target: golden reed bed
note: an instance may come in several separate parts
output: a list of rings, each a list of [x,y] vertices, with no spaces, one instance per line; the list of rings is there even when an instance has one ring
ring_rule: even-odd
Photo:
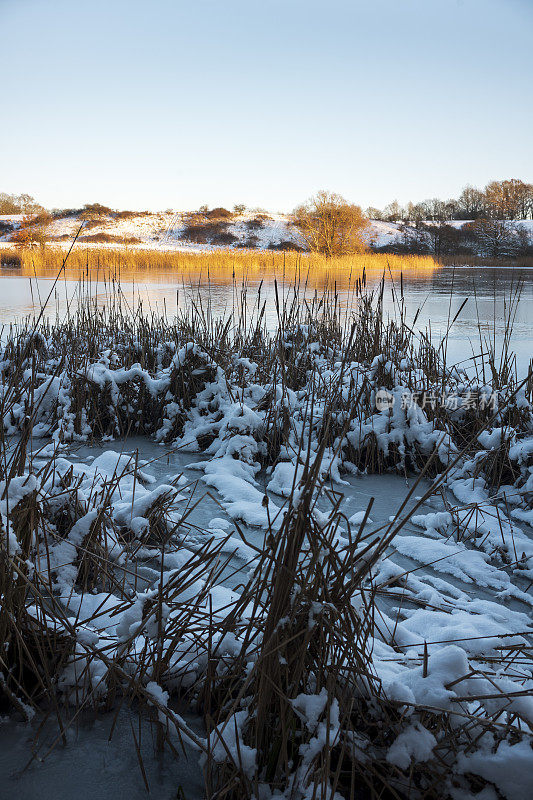
[[[185,283],[211,282],[216,285],[224,285],[231,281],[256,283],[276,279],[281,282],[301,282],[315,288],[333,287],[346,288],[353,285],[364,274],[377,276],[390,273],[409,272],[411,277],[428,277],[440,267],[439,263],[430,256],[403,256],[387,254],[364,253],[328,259],[318,254],[303,254],[294,252],[221,250],[201,252],[166,251],[128,247],[113,248],[78,245],[71,250],[65,266],[65,277],[134,279],[155,282],[168,280],[169,275],[178,276]],[[20,266],[11,267],[9,271],[24,276],[56,276],[61,269],[66,255],[65,248],[46,246],[41,248],[15,250],[20,259]],[[5,264],[8,250],[3,252]]]

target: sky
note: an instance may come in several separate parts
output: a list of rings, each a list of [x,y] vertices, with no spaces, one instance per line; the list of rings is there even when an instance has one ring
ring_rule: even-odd
[[[465,184],[484,186],[489,180],[516,177],[533,182],[533,119],[531,49],[533,29],[533,0],[165,0],[0,0],[0,68],[2,95],[0,118],[0,191],[32,194],[46,207],[74,207],[94,201],[122,209],[194,209],[203,204],[231,207],[238,202],[275,211],[288,211],[321,188],[336,192],[364,207],[458,195]]]

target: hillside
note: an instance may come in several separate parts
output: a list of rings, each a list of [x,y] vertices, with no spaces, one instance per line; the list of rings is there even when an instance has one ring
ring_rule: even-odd
[[[56,218],[38,219],[31,229],[40,233],[47,242],[66,243],[71,241],[82,225],[79,241],[89,244],[124,244],[164,249],[207,250],[215,248],[244,247],[259,249],[288,249],[298,247],[304,249],[305,245],[290,222],[289,217],[284,215],[249,212],[241,214],[231,214],[222,210],[220,214],[211,212],[206,214],[183,212],[122,212],[90,215],[78,212]],[[0,242],[9,244],[14,233],[22,224],[22,215],[0,216]]]
[[[53,215],[45,214],[34,218],[34,222],[26,226],[33,236],[49,243],[69,244],[80,229],[79,242],[88,245],[120,245],[169,250],[202,251],[225,248],[274,249],[278,250],[297,249],[306,250],[306,244],[293,224],[290,215],[252,211],[236,214],[221,208],[206,212],[114,212],[107,209],[103,211],[72,210]],[[371,249],[385,249],[414,250],[426,248],[429,253],[435,248],[431,229],[439,229],[439,223],[426,223],[420,228],[405,223],[371,220],[365,236]],[[533,220],[521,220],[504,223],[509,237],[524,247],[533,247]],[[22,215],[0,215],[0,245],[9,245],[17,237],[24,223]],[[465,230],[470,221],[451,221],[445,225],[447,232]],[[470,243],[472,252],[479,251],[478,242]],[[448,250],[454,246],[454,242],[447,242]]]

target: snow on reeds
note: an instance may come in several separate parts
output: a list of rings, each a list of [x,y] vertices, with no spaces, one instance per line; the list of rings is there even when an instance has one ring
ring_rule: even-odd
[[[355,282],[351,306],[342,306],[334,290],[305,292],[299,282],[276,296],[277,327],[267,328],[261,288],[250,303],[243,288],[239,307],[219,319],[197,299],[171,320],[122,303],[118,284],[107,306],[96,308],[89,296],[61,322],[41,318],[13,328],[1,344],[0,703],[3,711],[55,715],[60,737],[84,709],[134,703],[153,716],[159,746],[196,748],[204,764],[207,798],[251,798],[498,797],[521,797],[531,773],[532,673],[530,622],[533,543],[530,537],[533,457],[532,381],[516,379],[509,350],[499,362],[494,352],[485,355],[486,372],[446,364],[446,347],[406,319],[400,280],[395,318],[383,315],[383,286],[367,294],[364,275]],[[104,441],[134,434],[149,436],[165,445],[201,454],[193,466],[231,524],[229,532],[223,519],[206,531],[195,531],[191,515],[202,499],[188,499],[188,479],[178,474],[154,489],[149,471],[138,458],[107,451],[85,465],[67,459],[67,443]],[[398,512],[384,526],[371,525],[371,505],[348,519],[341,494],[345,476],[375,472],[418,476]],[[418,569],[402,568],[393,554],[407,556],[422,567],[441,564],[439,576],[425,583]],[[486,588],[495,600],[473,599],[443,576]],[[203,729],[194,729],[175,711],[176,698],[200,713]],[[443,511],[420,514],[425,501],[441,492]],[[236,568],[243,580],[237,591],[224,588],[224,575]],[[264,531],[263,547],[246,542],[245,527]],[[526,611],[503,606],[510,597]]]

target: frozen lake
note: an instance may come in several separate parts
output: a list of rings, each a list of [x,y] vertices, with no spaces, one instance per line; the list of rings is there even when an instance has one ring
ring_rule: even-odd
[[[5,718],[0,726],[0,769],[7,789],[23,800],[32,800],[37,784],[41,796],[67,800],[81,781],[88,784],[83,795],[93,800],[108,798],[120,782],[121,797],[146,798],[145,779],[151,792],[163,800],[175,800],[180,786],[187,800],[199,800],[204,796],[202,776],[197,753],[188,749],[176,759],[169,753],[156,753],[155,732],[144,711],[139,718],[136,707],[126,703],[119,711],[89,710],[80,715],[66,711],[66,720],[73,719],[67,730],[67,744],[61,742],[52,719],[43,725],[39,715],[31,725]],[[404,624],[411,657],[416,659],[416,647],[429,639],[430,650],[455,643],[474,659],[492,650],[500,635],[507,637],[516,632],[526,635],[531,633],[529,582],[514,574],[510,582],[504,565],[494,568],[478,555],[478,563],[469,560],[477,553],[470,542],[468,547],[433,530],[428,541],[421,524],[407,523],[390,550],[387,575],[397,574],[403,579],[395,593],[379,599],[378,624],[386,628],[406,617]],[[180,542],[193,550],[202,547],[213,533],[210,524],[225,517],[229,529],[234,521],[226,513],[222,496],[202,481],[203,472],[194,468],[202,456],[158,444],[142,436],[98,445],[71,445],[62,449],[63,457],[80,468],[98,461],[102,470],[112,455],[141,459],[143,472],[153,477],[150,489],[182,476],[186,479],[181,511],[188,521],[180,533]],[[415,486],[415,478],[392,475],[344,476],[346,481],[333,487],[343,495],[343,509],[347,517],[364,511],[373,497],[371,528],[382,531],[401,509],[407,490],[415,489],[406,508],[411,507],[430,486],[424,479]],[[235,552],[220,581],[227,591],[239,591],[252,564]],[[448,490],[428,498],[418,512],[431,515],[457,503]],[[141,591],[158,579],[158,571],[145,562],[136,571]],[[266,531],[240,523],[247,543],[262,548]],[[177,707],[195,729],[203,731],[200,717]],[[138,735],[145,780],[135,750],[132,729]],[[266,476],[258,474],[257,485],[267,484]],[[281,506],[284,498],[273,495],[274,504]],[[35,452],[43,444],[35,442]]]
[[[345,546],[372,500],[367,536],[379,537],[416,505],[415,516],[404,523],[371,576],[376,587],[373,663],[382,684],[393,692],[405,681],[424,680],[422,661],[452,657],[459,671],[445,674],[451,686],[470,674],[468,665],[519,698],[531,685],[530,662],[514,662],[514,648],[531,648],[533,532],[528,482],[522,503],[515,486],[505,486],[502,496],[493,496],[482,480],[476,482],[465,466],[452,483],[426,495],[430,483],[409,474],[356,474],[356,470],[325,478],[327,489],[316,502],[322,516],[338,499],[344,517],[334,546]],[[247,448],[258,458],[252,433],[235,413],[233,396],[223,384],[209,415],[221,408],[228,427],[217,427],[218,450],[200,452],[187,441],[158,445],[152,437],[61,443],[57,454],[49,439],[33,439],[33,468],[38,474],[57,455],[57,472],[69,487],[71,478],[85,497],[102,498],[112,488],[112,504],[117,523],[136,531],[156,493],[167,486],[180,487],[168,512],[173,533],[164,546],[134,548],[125,563],[113,557],[115,586],[142,595],[170,582],[180,571],[184,554],[194,555],[220,546],[220,571],[202,607],[202,619],[223,617],[238,600],[259,552],[268,548],[269,519],[281,520],[297,466],[293,438],[276,467],[257,461],[257,472],[249,468]],[[60,778],[66,772],[89,785],[85,795],[97,800],[112,794],[118,781],[129,798],[145,796],[145,784],[132,730],[133,722],[150,790],[163,800],[184,796],[189,800],[203,797],[201,772],[196,751],[176,760],[154,752],[155,731],[148,721],[149,708],[130,702],[108,712],[104,703],[80,713],[64,704],[68,730],[66,747],[58,738],[56,726],[38,714],[30,725],[5,717],[0,726],[0,771],[10,792],[31,800],[36,782],[43,797],[71,798],[73,784]],[[254,307],[260,295],[266,302],[268,326],[276,322],[274,275],[203,279],[158,272],[121,276],[120,285],[68,274],[56,284],[52,275],[30,276],[4,270],[0,306],[0,317],[7,326],[35,313],[50,294],[47,316],[66,318],[87,295],[101,306],[119,297],[123,309],[142,302],[144,310],[165,313],[170,319],[195,299],[216,316],[238,309],[243,277],[248,277],[247,305]],[[436,340],[461,308],[448,345],[449,362],[465,359],[504,336],[509,307],[514,314],[514,340],[520,372],[529,366],[533,271],[523,271],[520,303],[511,302],[519,280],[517,271],[436,268],[433,272],[404,274],[403,289],[407,322],[416,317],[415,332],[430,330]],[[52,537],[46,546],[62,582],[56,585],[68,617],[114,648],[123,634],[123,591],[78,591],[64,570],[78,550],[63,554],[64,538]],[[329,275],[340,305],[348,309],[358,301],[345,275]],[[399,275],[387,278],[383,305],[391,316],[398,313]],[[257,418],[260,397],[243,392],[241,403],[249,420]],[[202,733],[202,718],[190,707],[190,726]],[[292,281],[277,275],[279,293],[288,294]],[[309,278],[307,292],[325,288],[318,278]],[[366,275],[369,288],[379,285],[380,275]],[[295,420],[301,420],[299,406],[290,406]],[[206,422],[190,413],[196,427]],[[492,682],[479,692],[492,694]],[[240,448],[232,449],[233,437],[238,437]],[[529,438],[520,442],[529,454]],[[136,664],[137,650],[128,657]]]
[[[525,375],[530,362],[533,327],[533,268],[453,267],[441,266],[431,270],[412,270],[403,272],[403,290],[408,322],[416,318],[415,331],[425,331],[430,328],[434,342],[438,341],[465,301],[466,302],[452,328],[448,340],[448,363],[467,360],[495,341],[497,350],[501,345],[512,300],[520,286],[520,299],[513,311],[512,349],[516,354],[518,372]],[[287,293],[295,276],[254,271],[249,274],[219,273],[186,275],[160,269],[121,274],[120,296],[134,307],[141,300],[145,311],[151,310],[171,316],[188,305],[193,294],[217,315],[230,311],[238,304],[243,282],[247,285],[248,302],[251,307],[257,302],[259,288],[262,300],[267,300],[267,323],[274,325],[276,320],[274,282],[277,277],[279,291]],[[68,271],[54,286],[56,276],[49,274],[22,274],[19,269],[2,267],[0,271],[0,325],[8,325],[35,313],[51,292],[47,315],[63,317],[75,308],[81,295],[89,292],[98,304],[105,304],[116,291],[112,282]],[[336,290],[341,304],[348,307],[354,302],[353,285],[359,275],[342,273],[337,270],[328,275],[300,275],[301,286],[307,282],[307,294],[329,287]],[[398,306],[393,296],[400,294],[400,273],[386,276],[385,312],[396,315]],[[376,287],[382,276],[380,272],[367,272],[367,287]]]

